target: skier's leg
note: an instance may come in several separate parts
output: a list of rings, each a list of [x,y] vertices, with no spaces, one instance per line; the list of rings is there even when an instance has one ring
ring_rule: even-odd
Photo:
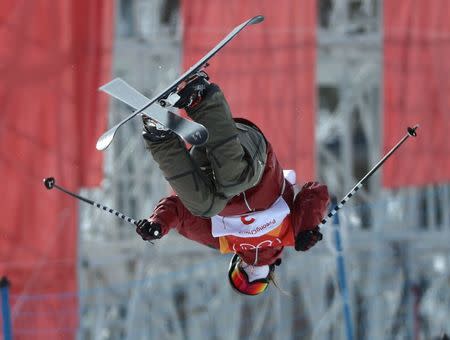
[[[187,108],[186,110],[189,116],[194,120],[207,128],[209,135],[208,141],[205,145],[207,155],[214,173],[215,183],[217,192],[229,198],[242,192],[256,185],[260,178],[264,169],[264,164],[266,160],[266,146],[264,138],[260,132],[250,127],[241,127],[246,131],[238,131],[238,127],[233,119],[227,102],[220,88],[216,84],[211,84],[205,90],[201,102],[193,108]]]
[[[184,143],[171,132],[161,140],[147,136],[146,141],[147,146],[168,181],[183,203],[194,215],[208,217],[215,215],[224,208],[229,198],[246,190],[257,184],[264,170],[266,158],[266,147],[264,138],[261,133],[250,127],[241,127],[246,130],[239,133],[226,101],[218,86],[211,84],[202,91],[202,99],[193,109],[186,109],[189,115],[208,129],[209,139],[203,149],[196,147],[192,148],[192,157],[190,157]],[[199,168],[204,167],[205,171]]]
[[[149,138],[148,133],[144,132],[144,140],[146,144],[146,148],[150,151],[154,159],[158,164],[166,179],[185,206],[193,215],[200,216],[205,216],[210,215],[213,207],[215,211],[211,214],[216,214],[224,208],[227,202],[227,199],[216,194],[215,186],[211,177],[204,173],[189,153],[184,142],[172,132],[163,140],[159,141]]]

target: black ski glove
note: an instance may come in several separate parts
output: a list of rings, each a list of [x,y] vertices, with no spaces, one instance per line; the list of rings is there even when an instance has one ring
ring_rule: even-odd
[[[149,221],[146,219],[142,219],[137,222],[136,232],[141,236],[143,240],[148,241],[158,239],[162,237],[161,228],[160,224],[158,223],[153,222]]]
[[[318,241],[322,240],[323,236],[321,232],[320,231],[319,227],[315,227],[314,229],[300,232],[297,236],[296,238],[295,245],[295,249],[298,251],[306,251],[308,250],[315,245]]]

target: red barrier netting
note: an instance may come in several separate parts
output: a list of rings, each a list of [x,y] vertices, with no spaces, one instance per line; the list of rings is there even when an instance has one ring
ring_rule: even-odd
[[[448,135],[450,130],[450,22],[448,18],[450,11],[450,2],[446,0],[420,1],[399,0],[397,1],[384,1],[384,151],[389,150],[404,134],[408,125],[420,124],[417,139],[409,142],[384,165],[383,184],[388,187],[417,186],[433,183],[450,182],[450,139]]]
[[[107,0],[91,1],[87,0],[65,1],[40,0],[36,1],[1,1],[0,6],[0,67],[1,71],[0,94],[1,109],[0,122],[0,175],[3,180],[0,249],[0,276],[6,275],[11,282],[11,307],[14,339],[69,339],[75,337],[78,325],[77,271],[77,251],[78,203],[71,198],[44,188],[43,177],[54,176],[61,185],[76,191],[82,186],[98,185],[103,173],[103,155],[95,149],[96,138],[106,129],[107,115],[106,97],[100,98],[97,87],[110,78],[113,13],[113,2]]]
[[[222,88],[228,100],[234,116],[250,119],[260,127],[274,147],[284,169],[296,169],[299,182],[315,179],[315,142],[314,138],[315,114],[316,18],[316,1],[311,0],[303,1],[240,0],[224,1],[214,0],[210,1],[188,0],[181,3],[184,23],[184,69],[188,68],[240,23],[256,15],[264,15],[265,19],[262,23],[248,27],[243,31],[211,60],[211,66],[206,69],[213,81]]]

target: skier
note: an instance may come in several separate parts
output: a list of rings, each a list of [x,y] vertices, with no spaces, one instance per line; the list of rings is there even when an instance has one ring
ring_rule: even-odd
[[[266,290],[273,276],[275,265],[281,264],[281,254],[284,246],[295,246],[296,250],[306,251],[323,238],[317,226],[324,217],[329,200],[327,186],[314,182],[308,182],[294,196],[295,172],[283,171],[270,144],[256,125],[245,119],[233,118],[224,95],[217,85],[209,82],[209,77],[204,71],[200,71],[177,88],[177,92],[180,97],[175,106],[186,110],[189,117],[208,128],[209,136],[206,144],[188,149],[182,139],[170,130],[165,129],[146,116],[142,116],[144,125],[143,136],[146,146],[176,194],[162,199],[157,205],[150,217],[139,221],[136,231],[143,239],[149,241],[158,239],[174,229],[187,238],[218,250],[222,253],[233,253],[228,275],[231,286],[241,294],[256,295]]]

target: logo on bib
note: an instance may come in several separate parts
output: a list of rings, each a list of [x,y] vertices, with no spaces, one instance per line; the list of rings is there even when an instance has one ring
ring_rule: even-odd
[[[272,228],[277,226],[277,223],[275,219],[273,219],[268,222],[264,224],[257,226],[251,229],[238,231],[240,235],[244,235],[253,236],[257,234],[265,234],[265,229],[272,227]],[[249,223],[248,223],[246,224],[251,224]]]
[[[275,240],[265,240],[255,245],[247,243],[245,243],[233,244],[232,247],[234,252],[242,251],[246,251],[264,248],[267,247],[273,247],[282,245],[282,241],[278,238],[273,239]]]
[[[251,218],[248,220],[245,219],[249,216],[247,215],[246,215],[241,217],[241,221],[244,225],[248,225],[253,223],[256,220],[253,218]]]

